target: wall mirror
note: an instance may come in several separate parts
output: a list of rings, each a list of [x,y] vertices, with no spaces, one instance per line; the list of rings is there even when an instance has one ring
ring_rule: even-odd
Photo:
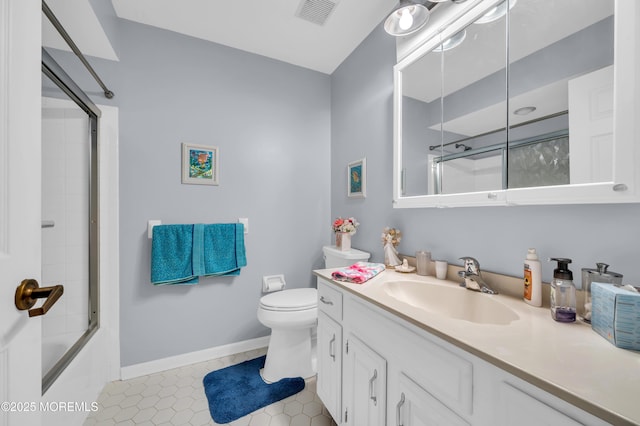
[[[436,22],[418,35],[423,41],[395,66],[394,123],[394,206],[399,207],[616,202],[637,202],[637,174],[632,160],[637,160],[638,130],[622,101],[625,96],[635,107],[638,93],[637,74],[630,73],[638,69],[638,32],[625,30],[626,25],[635,25],[639,8],[626,0],[487,0],[448,5],[446,26]]]

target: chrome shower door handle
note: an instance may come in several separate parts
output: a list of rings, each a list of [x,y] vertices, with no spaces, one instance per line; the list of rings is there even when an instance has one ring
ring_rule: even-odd
[[[320,300],[321,302],[327,305],[333,305],[333,302],[329,300],[326,300],[323,295],[322,297],[321,295]]]
[[[335,344],[336,336],[334,333],[333,336],[329,343],[329,353],[330,357],[333,359],[334,363],[336,359],[335,350]]]
[[[405,394],[401,392],[401,396],[400,400],[396,406],[396,425],[399,426],[403,426],[401,420],[401,414],[402,406],[404,405],[405,401]]]
[[[374,372],[372,376],[369,381],[369,397],[373,402],[375,407],[376,404],[377,406],[377,398],[374,394],[374,382],[376,381],[377,377],[377,369],[374,369]]]

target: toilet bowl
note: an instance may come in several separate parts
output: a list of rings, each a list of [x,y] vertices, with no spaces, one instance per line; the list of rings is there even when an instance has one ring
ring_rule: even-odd
[[[279,291],[263,296],[260,300],[257,316],[260,323],[272,329],[264,368],[261,373],[264,380],[268,382],[275,382],[286,377],[301,377],[306,379],[315,375],[315,371],[312,336],[317,324],[317,290],[313,288],[304,288]]]

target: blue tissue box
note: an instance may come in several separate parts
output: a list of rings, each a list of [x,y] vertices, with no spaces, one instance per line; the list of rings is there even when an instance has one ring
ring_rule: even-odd
[[[640,350],[640,293],[636,293],[617,287],[612,284],[592,283],[591,289],[592,295],[592,316],[591,321],[592,329],[616,346],[625,349]]]

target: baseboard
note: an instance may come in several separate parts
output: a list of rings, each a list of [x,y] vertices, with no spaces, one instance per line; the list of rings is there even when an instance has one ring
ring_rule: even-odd
[[[222,357],[261,348],[268,346],[269,336],[266,336],[221,346],[206,349],[151,361],[127,366],[121,368],[121,379],[124,380],[156,373],[167,370]]]

